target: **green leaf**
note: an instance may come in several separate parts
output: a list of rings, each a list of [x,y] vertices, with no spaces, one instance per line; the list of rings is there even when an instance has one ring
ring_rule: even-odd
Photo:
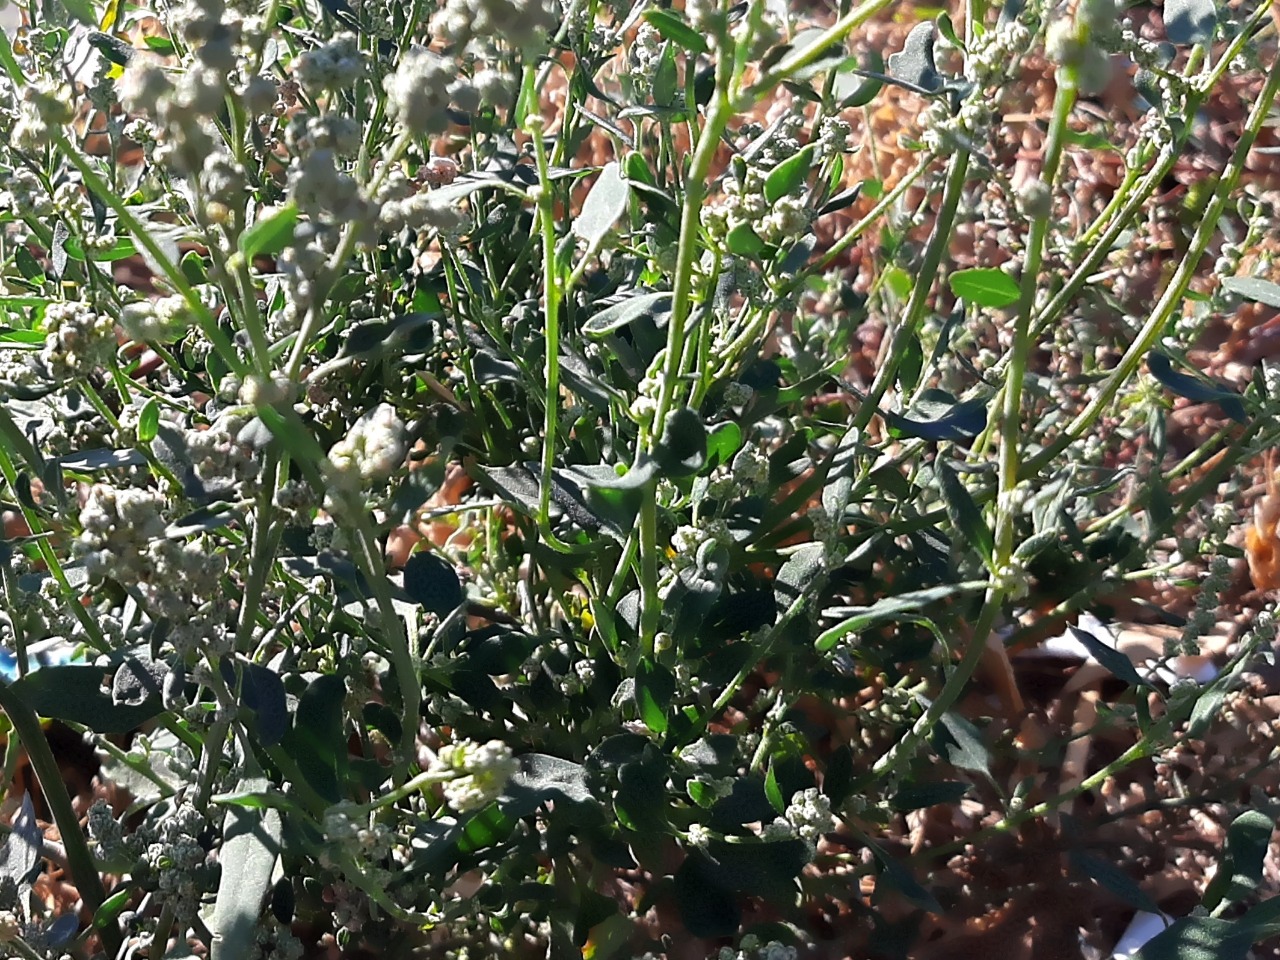
[[[1261,885],[1263,868],[1275,824],[1271,819],[1257,810],[1241,813],[1228,827],[1225,848],[1221,864],[1205,892],[1202,902],[1203,906],[1212,911],[1224,901],[1235,904],[1243,900]]]
[[[888,59],[888,73],[895,79],[912,85],[930,93],[938,91],[943,86],[943,79],[937,72],[934,59],[934,22],[918,23],[909,33],[902,51],[891,55]]]
[[[916,880],[910,870],[876,845],[872,845],[871,850],[874,858],[881,867],[872,904],[878,904],[886,892],[895,891],[912,903],[932,913],[943,914],[943,909],[931,892]]]
[[[654,460],[668,478],[687,476],[696,473],[702,469],[706,461],[707,451],[707,432],[704,420],[691,408],[682,408],[669,413],[664,424],[662,436],[653,451]]]
[[[707,461],[701,472],[706,475],[722,464],[729,462],[742,447],[742,430],[733,420],[718,424],[708,432],[706,443]]]
[[[960,802],[971,788],[970,784],[960,781],[940,781],[931,783],[913,784],[903,784],[890,800],[891,808],[899,812],[906,812],[938,805],[951,805]]]
[[[975,581],[970,584],[949,584],[892,596],[885,596],[867,607],[846,607],[838,608],[845,617],[840,623],[823,631],[812,644],[819,650],[829,650],[847,636],[881,623],[893,621],[906,621],[937,630],[932,621],[917,614],[929,604],[984,587],[981,581]]]
[[[953,293],[971,303],[988,308],[1000,308],[1016,303],[1020,295],[1019,287],[1016,281],[1002,270],[995,268],[972,268],[958,271],[950,276],[949,283]]]
[[[1280,310],[1280,285],[1260,278],[1246,277],[1230,277],[1222,279],[1222,287],[1229,292],[1249,300],[1275,308]]]
[[[175,53],[176,49],[172,41],[166,37],[156,36],[149,36],[144,38],[145,45],[151,50],[161,55],[171,55]]]
[[[92,31],[87,34],[87,40],[107,61],[120,66],[127,66],[133,59],[136,53],[133,47],[126,41],[110,34],[97,31]]]
[[[659,107],[671,108],[675,105],[678,88],[677,68],[675,50],[671,43],[667,43],[663,46],[654,77],[652,87],[654,103]]]
[[[837,69],[834,80],[833,95],[842,110],[866,106],[877,96],[884,86],[883,72],[885,65],[882,55],[877,51],[869,51],[861,62],[851,57],[844,61]]]
[[[342,800],[347,782],[348,756],[347,738],[344,732],[344,703],[346,696],[345,678],[338,674],[324,674],[313,679],[300,696],[292,727],[282,741],[281,748],[293,759],[312,788],[329,803],[336,803]]]
[[[258,218],[256,222],[241,234],[238,241],[238,249],[248,262],[258,255],[277,255],[293,240],[293,232],[298,219],[298,210],[295,204],[287,203]]]
[[[771,761],[765,781],[765,793],[771,805],[778,814],[784,814],[787,806],[777,779],[775,766]]]
[[[35,282],[43,282],[46,276],[43,269],[35,258],[25,246],[17,246],[14,251],[14,258],[17,268],[24,279]]]
[[[816,217],[822,217],[843,210],[855,203],[863,191],[864,183],[860,182],[852,187],[844,190],[830,197],[817,211]]]
[[[667,668],[658,663],[643,659],[637,668],[635,680],[635,696],[641,719],[652,732],[659,734],[665,733],[668,726],[668,711],[675,693],[675,677]]]
[[[102,470],[129,467],[145,466],[147,462],[146,457],[139,451],[132,449],[94,449],[63,455],[56,458],[64,469],[79,472],[91,472]]]
[[[989,566],[993,563],[994,549],[994,535],[973,498],[954,470],[946,461],[939,459],[935,463],[948,515],[953,525],[964,540],[975,548]]]
[[[954,711],[948,711],[941,716],[939,725],[933,730],[932,741],[933,747],[945,761],[960,769],[990,777],[990,752],[983,740],[981,732],[968,720]]]
[[[932,388],[924,391],[912,405],[907,415],[889,413],[884,415],[890,432],[895,438],[912,437],[934,441],[971,439],[981,433],[986,424],[987,399],[981,398],[960,402],[944,391]]]
[[[1091,879],[1101,887],[1135,909],[1156,914],[1160,912],[1158,905],[1154,901],[1128,873],[1115,863],[1092,856],[1077,849],[1072,849],[1069,854],[1069,863],[1072,870]]]
[[[440,556],[426,552],[417,552],[412,555],[405,565],[403,573],[405,592],[412,601],[443,618],[461,605],[465,598],[460,579],[454,567]]]
[[[1084,645],[1095,660],[1119,679],[1136,688],[1151,687],[1150,683],[1142,678],[1130,658],[1099,638],[1092,631],[1069,625],[1068,630],[1072,637]]]
[[[615,161],[611,161],[604,166],[585,199],[580,213],[571,226],[572,232],[585,241],[589,249],[597,247],[615,223],[626,211],[630,196],[629,183],[620,175],[620,165]]]
[[[952,21],[948,13],[945,10],[937,15],[934,22],[939,33],[954,47],[961,50],[966,50],[965,45],[958,36]]]
[[[79,238],[72,237],[67,239],[64,246],[65,252],[70,258],[80,261],[88,260],[96,262],[110,262],[126,259],[137,254],[137,248],[132,238],[125,236],[117,236],[110,247],[102,249],[94,249],[86,252]]]
[[[1123,151],[1109,138],[1098,134],[1085,131],[1078,131],[1068,128],[1063,130],[1064,142],[1092,151],[1113,151],[1119,153]]]
[[[140,442],[149,443],[154,439],[158,431],[159,421],[159,407],[155,397],[150,397],[145,403],[140,413],[137,428],[137,437]]]
[[[180,269],[185,279],[193,285],[203,284],[209,280],[201,256],[193,250],[187,252],[180,261]]]
[[[1254,939],[1253,930],[1242,923],[1207,917],[1178,919],[1165,930],[1150,940],[1131,956],[1129,960],[1248,960]]]
[[[674,874],[674,894],[682,921],[688,933],[695,937],[724,937],[736,934],[741,923],[741,912],[734,894],[722,886],[718,879],[715,865],[700,851],[691,851]]]
[[[1197,698],[1192,708],[1187,728],[1187,736],[1192,739],[1199,739],[1220,715],[1221,709],[1226,697],[1226,690],[1222,686],[1215,684],[1204,689]]]
[[[725,237],[726,248],[734,255],[751,259],[756,259],[765,250],[765,244],[754,231],[749,223],[740,223],[733,227]]]
[[[650,8],[642,14],[644,20],[657,29],[664,38],[681,46],[685,51],[696,54],[705,54],[709,49],[704,37],[672,12],[668,10]]]
[[[801,546],[789,557],[779,570],[774,581],[775,603],[779,614],[786,614],[792,607],[802,603],[812,595],[814,585],[825,572],[825,547],[819,543],[809,543]]]
[[[101,683],[108,670],[92,665],[69,664],[44,667],[12,683],[11,691],[41,717],[81,723],[98,733],[128,733],[162,713],[164,708],[159,697],[137,706],[115,704],[110,693]]]
[[[212,960],[236,960],[251,953],[260,913],[271,886],[271,877],[280,852],[282,827],[280,813],[272,808],[262,812],[233,806],[227,808],[223,828],[223,841],[218,856],[221,872],[212,922]],[[265,777],[243,779],[237,787],[244,792],[266,790],[270,783]]]
[[[0,343],[35,344],[44,344],[46,337],[43,333],[37,330],[17,330],[9,328],[0,328]]]
[[[910,295],[914,282],[910,274],[904,269],[895,265],[891,265],[883,271],[883,283],[899,299],[905,299]]]
[[[69,234],[65,222],[59,218],[55,223],[52,235],[50,254],[51,265],[55,276],[60,279],[64,276],[68,255],[65,247]]]
[[[582,326],[583,334],[594,337],[600,337],[625,326],[643,317],[656,317],[661,314],[669,312],[673,294],[664,291],[652,293],[636,293],[621,302],[608,307],[589,318]]]
[[[793,194],[804,182],[814,163],[816,147],[810,144],[777,165],[769,173],[765,181],[764,188],[766,200],[772,205],[782,198]]]
[[[1174,370],[1170,358],[1161,352],[1153,350],[1147,357],[1147,366],[1152,375],[1163,385],[1177,394],[1198,403],[1204,402],[1217,404],[1227,416],[1239,423],[1247,423],[1247,413],[1239,395],[1226,388]]]

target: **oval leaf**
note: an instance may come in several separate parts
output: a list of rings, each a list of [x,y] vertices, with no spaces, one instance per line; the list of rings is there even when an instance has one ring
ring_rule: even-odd
[[[953,293],[968,302],[988,308],[1001,308],[1017,302],[1020,292],[1017,282],[1004,271],[994,268],[974,268],[958,271],[951,275],[949,282]]]
[[[572,225],[572,232],[585,241],[589,248],[596,247],[626,210],[630,195],[630,188],[627,180],[621,176],[619,163],[612,161],[604,166],[583,203],[581,212]]]
[[[1230,277],[1222,280],[1222,287],[1229,292],[1250,300],[1275,308],[1280,310],[1280,285],[1260,278],[1246,277]]]
[[[705,38],[671,11],[660,9],[648,9],[643,14],[643,19],[658,30],[665,39],[672,41],[691,53],[702,54],[709,50]]]
[[[238,242],[238,249],[247,261],[259,255],[274,255],[280,253],[293,238],[293,233],[298,217],[298,208],[291,203],[282,206],[259,218],[256,223],[242,233]]]
[[[433,554],[421,552],[410,557],[404,568],[404,590],[412,601],[441,617],[447,616],[463,602],[464,596],[460,580],[456,571],[447,561]]]

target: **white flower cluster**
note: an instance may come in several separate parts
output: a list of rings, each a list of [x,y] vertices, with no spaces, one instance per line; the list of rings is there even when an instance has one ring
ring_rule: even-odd
[[[442,747],[430,769],[436,773],[452,772],[456,776],[443,784],[445,799],[456,812],[464,813],[480,809],[501,795],[509,780],[518,771],[518,764],[509,747],[501,741],[492,740],[484,745],[465,740]]]
[[[335,37],[328,43],[303,53],[293,63],[293,74],[304,92],[313,97],[322,93],[343,90],[351,87],[363,76],[366,69],[365,55],[359,48],[357,39],[353,34],[345,33]]]
[[[785,812],[786,820],[792,825],[797,835],[806,840],[815,841],[824,833],[832,829],[835,823],[831,808],[830,800],[816,788],[809,788],[794,795]]]
[[[54,213],[55,207],[53,200],[36,173],[24,168],[6,172],[4,189],[0,191],[0,211],[17,216],[31,216],[42,220]]]
[[[650,92],[662,51],[662,37],[658,30],[646,21],[638,29],[634,39],[627,52],[627,62],[626,77],[636,99],[641,99]]]
[[[1222,595],[1230,584],[1231,578],[1230,562],[1222,555],[1212,557],[1208,572],[1196,597],[1195,608],[1179,638],[1166,640],[1166,656],[1197,655],[1201,653],[1199,639],[1213,630],[1217,619],[1216,612],[1220,604]]]
[[[431,21],[432,31],[451,43],[465,45],[473,41],[500,42],[513,49],[527,51],[548,47],[552,35],[560,24],[561,12],[558,0],[448,0]]]
[[[742,225],[750,225],[759,238],[768,243],[779,243],[799,236],[807,230],[813,218],[813,211],[800,195],[783,195],[770,205],[765,193],[765,183],[768,171],[763,166],[753,165],[745,168],[741,179],[729,176],[723,184],[724,198],[717,203],[706,206],[703,213],[704,222],[712,232],[723,236]]]
[[[138,489],[119,489],[103,484],[94,484],[79,517],[82,532],[75,544],[75,552],[83,559],[91,579],[98,580],[108,575],[125,585],[134,585],[150,577],[153,569],[149,548],[151,543],[163,536],[166,525],[162,515],[165,499],[154,491]]]
[[[374,206],[365,195],[354,178],[339,167],[337,153],[332,148],[317,148],[295,157],[290,164],[288,189],[300,212],[318,220],[332,224],[370,221],[374,214]]]
[[[206,430],[188,430],[185,435],[186,444],[197,476],[207,484],[220,486],[229,484],[242,485],[250,483],[257,477],[261,466],[251,447],[238,439],[240,433],[250,420],[251,412],[241,406],[223,411]]]
[[[702,824],[695,823],[690,825],[686,834],[686,841],[690,846],[698,848],[705,848],[709,843],[712,838],[712,834],[710,830]]]
[[[334,865],[351,858],[358,863],[376,863],[384,859],[391,851],[393,836],[387,825],[375,822],[371,823],[368,814],[359,809],[358,805],[346,801],[327,808],[323,818],[323,833],[326,843],[342,852],[337,860],[330,859]]]
[[[197,912],[207,882],[214,876],[207,868],[208,854],[197,839],[207,826],[205,818],[190,803],[184,803],[171,813],[163,817],[150,829],[144,826],[133,836],[149,840],[141,857],[155,873],[161,897],[176,906],[179,917],[187,920]]]
[[[87,815],[87,828],[90,839],[95,843],[104,858],[110,860],[125,852],[123,825],[113,815],[110,807],[104,799],[98,797],[91,806]]]
[[[12,141],[18,148],[33,152],[43,148],[49,141],[51,128],[57,128],[69,122],[73,115],[71,91],[63,83],[40,80],[25,88],[18,114],[18,119],[11,132]]]
[[[121,311],[120,322],[125,334],[129,339],[139,343],[169,343],[179,338],[191,325],[193,318],[189,305],[183,296],[171,295],[149,300],[140,300],[125,304]]]
[[[965,67],[968,77],[980,87],[1001,85],[1006,77],[1019,68],[1023,58],[1035,38],[1022,18],[1014,18],[1000,23],[972,42],[969,54],[965,59]]]
[[[243,22],[238,14],[227,10],[223,0],[192,0],[178,17],[184,37],[194,50],[195,58],[173,81],[160,58],[136,54],[117,85],[119,100],[129,114],[154,118],[161,143],[154,156],[158,164],[167,163],[182,174],[198,174],[216,153],[213,120],[224,107],[230,89],[228,77],[243,50]]]
[[[405,425],[392,405],[383,403],[357,420],[346,436],[331,447],[328,456],[339,482],[347,489],[360,483],[386,479],[403,463],[406,452]]]
[[[450,237],[462,234],[470,227],[470,219],[466,212],[454,203],[435,197],[429,190],[412,194],[402,199],[390,200],[382,205],[379,215],[379,226],[388,232],[395,233],[407,228],[417,231],[433,230],[442,235]]]
[[[738,949],[725,946],[707,960],[796,960],[798,953],[796,948],[774,941],[762,944],[754,934],[746,934],[740,939]]]
[[[408,131],[418,136],[443,132],[447,128],[449,120],[447,110],[456,97],[462,96],[467,99],[479,99],[469,83],[458,76],[455,62],[423,48],[413,48],[405,54],[395,72],[384,79],[388,111]]]
[[[292,116],[285,128],[285,142],[292,154],[299,155],[316,149],[331,150],[339,157],[353,157],[358,153],[361,142],[361,129],[357,120],[329,111],[316,116],[299,113]]]
[[[82,301],[51,302],[45,309],[43,325],[47,340],[39,357],[53,378],[62,379],[85,375],[108,363],[114,355],[117,346],[114,322],[110,316],[96,312],[91,305]]]

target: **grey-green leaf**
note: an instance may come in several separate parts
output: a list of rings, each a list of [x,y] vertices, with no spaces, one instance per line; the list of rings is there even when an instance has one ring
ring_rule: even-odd
[[[223,842],[219,857],[221,874],[212,924],[212,960],[237,960],[250,954],[259,917],[271,885],[271,876],[280,851],[281,837],[281,817],[276,809],[260,811],[230,805],[227,809]],[[266,778],[249,778],[241,781],[239,789],[243,791],[266,791],[270,784]]]
[[[1248,277],[1230,277],[1222,280],[1222,287],[1229,292],[1250,300],[1275,308],[1280,309],[1280,285],[1260,278]]]
[[[582,210],[571,226],[573,233],[585,241],[589,248],[597,246],[626,210],[630,195],[630,184],[621,174],[620,165],[615,161],[611,161],[604,166],[583,203]]]
[[[1217,23],[1216,6],[1214,0],[1165,0],[1163,11],[1167,37],[1173,44],[1191,44],[1206,43],[1212,39]]]

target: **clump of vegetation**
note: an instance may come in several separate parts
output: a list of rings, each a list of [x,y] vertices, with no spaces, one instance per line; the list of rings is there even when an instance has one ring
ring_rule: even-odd
[[[1076,800],[1189,749],[1275,638],[1267,609],[1195,680],[1178,667],[1214,629],[1249,515],[1235,510],[1243,465],[1277,442],[1272,371],[1207,377],[1198,353],[1246,303],[1275,307],[1272,198],[1253,176],[1280,84],[1269,8],[1167,0],[1161,29],[1112,1],[969,3],[927,19],[886,0],[825,7],[689,0],[679,9],[630,0],[196,1],[150,10],[111,0],[18,3],[23,27],[0,43],[0,251],[4,640],[15,656],[0,702],[11,724],[5,784],[15,786],[21,743],[40,788],[15,819],[0,889],[0,938],[12,955],[297,957],[323,943],[390,956],[906,956],[979,905],[945,881],[961,854],[1025,828],[1072,866],[1053,881],[1144,910],[1161,907],[1069,811]],[[1274,797],[1242,797],[1233,777],[1212,798],[1232,822],[1201,905],[1146,945],[1142,957],[1235,957],[1277,930],[1274,899],[1252,906],[1270,836]],[[1163,603],[1174,629],[1149,666],[1126,657],[1104,626],[1072,634],[1110,679],[1086,728],[1051,717],[1021,687],[1007,653],[1134,599]],[[93,786],[70,798],[39,717],[95,747]],[[1074,742],[1106,734],[1108,747],[1075,776],[1060,769]],[[1204,115],[1237,111],[1228,147],[1215,153]],[[1255,571],[1268,569],[1274,522],[1248,540]],[[1204,169],[1177,205],[1168,192],[1190,156]],[[1119,793],[1099,804],[1099,823],[1139,815]],[[36,815],[55,821],[66,856],[51,857]],[[1156,790],[1146,812],[1186,805]],[[1112,935],[1085,919],[1085,940]]]

